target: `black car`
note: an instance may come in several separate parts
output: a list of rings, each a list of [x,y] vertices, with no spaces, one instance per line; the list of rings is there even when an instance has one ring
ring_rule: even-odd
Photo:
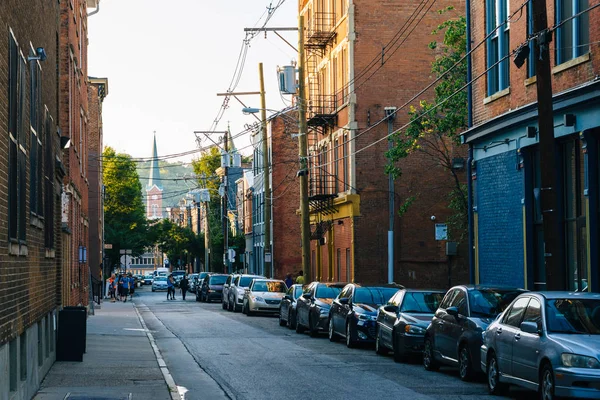
[[[285,295],[280,304],[279,313],[279,326],[286,326],[291,329],[295,329],[296,317],[296,311],[297,299],[302,295],[303,289],[303,284],[293,284],[287,291]]]
[[[351,283],[345,286],[338,296],[333,302],[330,309],[328,321],[328,334],[330,342],[336,341],[340,336],[345,338],[347,347],[352,347],[361,342],[375,342],[377,308],[385,303],[402,287],[398,285],[380,286],[363,286]]]
[[[445,291],[433,290],[401,289],[385,305],[379,308],[377,315],[377,327],[375,349],[378,354],[385,354],[388,350],[392,350],[394,354],[394,360],[398,362],[402,361],[410,355],[422,354],[426,329],[431,322],[432,318],[442,301]]]
[[[455,286],[448,291],[433,318],[425,334],[423,357],[423,364],[426,370],[437,370],[441,364],[457,366],[461,380],[470,380],[480,369],[480,348],[482,344],[482,333],[505,308],[520,294],[526,290],[509,287],[498,287],[475,285]]]
[[[303,293],[297,300],[296,311],[296,333],[302,333],[307,328],[313,337],[320,331],[326,330],[329,317],[329,313],[331,304],[347,283],[328,283],[312,282],[304,288]]]
[[[203,280],[201,286],[196,291],[196,298],[200,301],[209,302],[215,300],[222,301],[222,295],[223,285],[227,279],[229,275],[227,274],[220,274],[212,273],[205,276]]]

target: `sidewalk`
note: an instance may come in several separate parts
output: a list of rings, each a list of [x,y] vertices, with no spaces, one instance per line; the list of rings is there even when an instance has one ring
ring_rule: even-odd
[[[61,400],[65,399],[80,400],[101,399],[105,400],[126,399],[172,400],[170,392],[150,342],[142,325],[132,302],[123,303],[121,302],[111,303],[107,301],[102,303],[102,309],[95,309],[95,314],[87,318],[87,351],[84,355],[83,362],[55,362],[42,383],[34,400]]]

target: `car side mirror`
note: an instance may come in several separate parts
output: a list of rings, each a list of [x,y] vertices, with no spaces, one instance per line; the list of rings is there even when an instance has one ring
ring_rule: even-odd
[[[534,322],[530,321],[526,321],[521,323],[520,327],[521,331],[526,332],[524,333],[536,334],[541,336],[541,329],[539,329],[538,324]]]
[[[459,311],[457,307],[448,307],[446,310],[447,313],[452,316],[458,319],[459,315]]]
[[[340,304],[345,305],[349,304],[349,298],[343,297],[345,298],[339,298],[338,301]]]
[[[394,305],[387,305],[383,307],[384,311],[391,313],[397,313],[399,310],[398,306]]]
[[[302,297],[305,299],[310,299],[311,297],[312,296],[308,293],[304,293],[303,295],[302,293]]]

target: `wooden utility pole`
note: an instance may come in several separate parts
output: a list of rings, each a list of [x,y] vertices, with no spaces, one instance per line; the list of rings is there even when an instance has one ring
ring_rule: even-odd
[[[271,197],[270,176],[269,153],[268,138],[267,129],[266,104],[264,84],[263,64],[259,63],[260,94],[261,112],[261,127],[262,149],[263,173],[264,199],[264,262],[265,276],[270,279],[273,275],[272,266],[271,241]]]
[[[307,125],[306,116],[305,73],[304,29],[304,16],[299,16],[298,41],[299,41],[298,48],[299,52],[298,63],[298,95],[297,99],[299,119],[299,130],[298,134],[299,144],[299,154],[300,168],[298,173],[300,181],[300,196],[301,230],[302,262],[302,269],[305,281],[310,283],[310,220],[308,200],[308,177],[309,179],[308,160]]]
[[[557,206],[557,178],[556,167],[557,155],[554,135],[552,87],[549,45],[551,40],[551,34],[548,30],[546,0],[532,0],[533,16],[533,27],[537,37],[535,45],[537,94],[538,114],[538,125],[541,183],[541,205],[543,220],[544,252],[546,283],[544,290],[566,290],[564,270],[562,267],[564,263],[559,238],[559,218]]]
[[[229,230],[228,207],[228,184],[229,186],[228,177],[229,162],[228,135],[228,131],[225,131],[224,138],[224,149],[226,154],[224,168],[224,176],[223,180],[224,186],[223,205],[222,212],[223,213],[222,226],[224,237],[224,263],[226,273],[231,273],[229,253]]]

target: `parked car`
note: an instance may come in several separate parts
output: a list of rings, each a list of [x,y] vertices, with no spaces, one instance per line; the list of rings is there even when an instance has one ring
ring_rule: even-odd
[[[254,279],[244,294],[242,309],[243,313],[250,316],[256,313],[274,313],[278,312],[281,301],[287,290],[287,286],[284,281],[273,279]]]
[[[264,276],[256,275],[249,275],[244,274],[240,275],[237,275],[230,285],[228,293],[228,310],[231,311],[238,312],[242,310],[243,300],[245,291],[249,286],[255,278],[265,278]]]
[[[209,273],[203,280],[201,285],[196,292],[196,300],[199,301],[209,302],[215,300],[222,301],[222,293],[223,285],[227,279],[228,275],[224,274]]]
[[[332,303],[329,314],[328,327],[329,340],[333,342],[340,337],[344,337],[346,342],[347,347],[353,347],[360,342],[374,342],[376,337],[376,325],[377,311],[378,307],[386,303],[402,286],[398,285],[388,286],[362,286],[358,284],[351,283],[346,285]]]
[[[222,308],[225,309],[229,309],[229,292],[232,281],[239,275],[237,274],[230,274],[227,279],[223,286],[222,293]]]
[[[295,329],[296,315],[296,311],[297,299],[302,295],[303,289],[303,284],[293,284],[287,291],[282,300],[280,304],[279,311],[279,326],[287,326],[291,329]]]
[[[147,274],[145,275],[144,276],[143,281],[142,281],[144,285],[152,285],[153,280],[154,276],[153,274]]]
[[[302,333],[307,328],[311,335],[315,337],[320,331],[324,331],[328,328],[329,313],[332,302],[346,285],[346,283],[329,283],[313,282],[306,286],[302,295],[297,299],[296,314],[296,333]]]
[[[522,289],[507,287],[477,286],[469,285],[467,286],[455,286],[448,291],[439,307],[426,331],[423,355],[423,364],[426,370],[437,370],[441,364],[457,366],[461,380],[470,380],[480,369],[480,348],[482,344],[482,333],[495,318],[520,294],[526,292]]]
[[[488,327],[483,336],[483,344],[481,348],[481,368],[486,372],[489,391],[493,394],[501,393],[508,383],[539,391],[543,400],[550,400],[556,397],[600,398],[600,295],[588,293],[548,292],[531,292],[518,296],[501,316]]]
[[[383,354],[388,350],[392,350],[396,362],[402,361],[410,355],[421,355],[423,350],[425,332],[441,302],[446,292],[435,290],[401,289],[388,301],[386,305],[380,307],[377,314],[375,350],[379,354]]]
[[[196,291],[196,277],[200,274],[196,273],[193,273],[188,275],[189,286],[188,290],[193,293],[197,292]]]
[[[210,273],[208,272],[200,272],[195,278],[194,286],[196,290],[200,287],[201,287],[203,279]]]
[[[153,279],[152,286],[152,292],[154,292],[158,290],[167,290],[167,277],[165,276],[158,276]]]

